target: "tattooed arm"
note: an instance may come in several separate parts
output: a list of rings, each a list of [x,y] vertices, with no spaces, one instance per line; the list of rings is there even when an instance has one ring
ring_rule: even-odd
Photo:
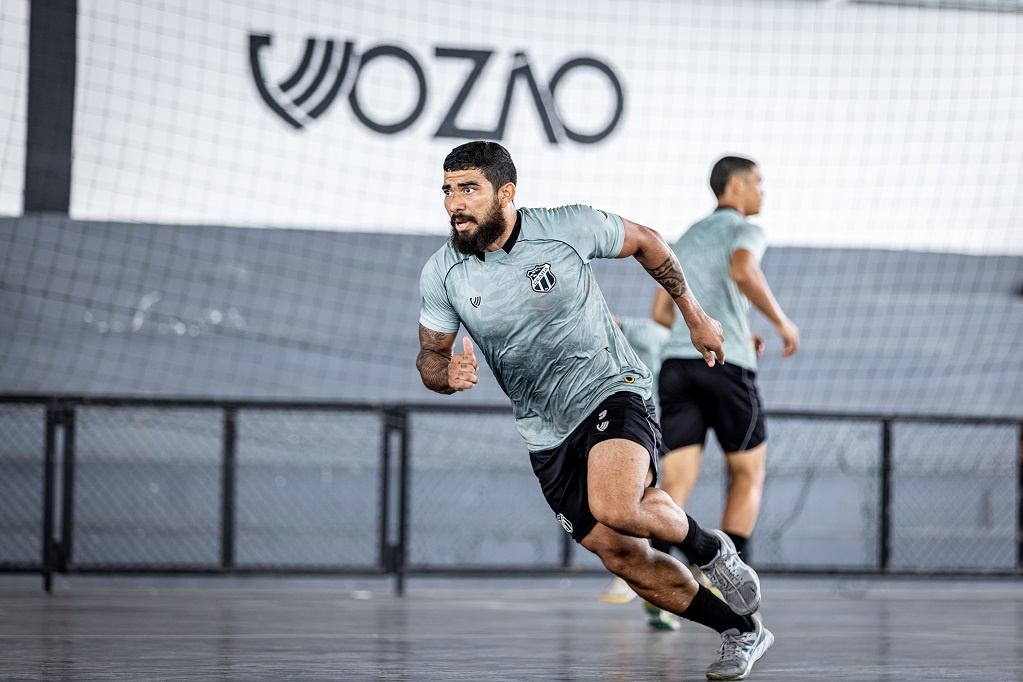
[[[441,333],[429,329],[419,324],[420,351],[417,357],[416,364],[426,387],[441,394],[450,394],[471,388],[479,381],[475,373],[478,368],[471,340],[467,336],[463,340],[463,353],[451,355],[456,333]]]
[[[625,238],[619,258],[633,256],[661,286],[679,309],[689,329],[694,346],[702,353],[707,364],[713,366],[716,361],[724,363],[723,340],[720,323],[707,315],[689,289],[682,269],[674,253],[659,233],[654,230],[622,218],[625,229]]]

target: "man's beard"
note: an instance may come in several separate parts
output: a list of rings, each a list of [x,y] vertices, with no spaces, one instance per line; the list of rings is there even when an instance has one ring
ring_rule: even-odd
[[[504,217],[501,211],[499,201],[496,200],[482,221],[476,223],[475,229],[461,232],[455,229],[454,223],[467,220],[476,222],[474,217],[464,213],[456,213],[452,215],[450,220],[452,227],[450,239],[453,248],[458,252],[465,255],[472,255],[484,252],[486,248],[499,238],[506,228]]]

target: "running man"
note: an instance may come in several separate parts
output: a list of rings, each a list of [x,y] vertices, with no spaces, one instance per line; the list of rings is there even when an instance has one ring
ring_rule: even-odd
[[[686,322],[675,317],[673,300],[663,290],[656,292],[652,317],[660,323],[672,327],[672,335],[662,350],[663,361],[659,378],[660,421],[668,453],[662,457],[662,487],[677,504],[684,507],[697,481],[707,432],[712,428],[725,454],[730,484],[720,524],[744,560],[748,561],[748,542],[759,515],[764,485],[767,441],[765,418],[757,380],[757,358],[763,354],[765,339],[751,333],[749,318],[751,304],[770,320],[782,343],[782,357],[790,357],[799,349],[799,331],[779,306],[759,265],[767,246],[764,230],[746,219],[760,212],[763,197],[761,172],[755,161],[727,155],[714,164],[708,182],[717,199],[717,208],[707,217],[691,226],[671,248],[684,265],[689,285],[708,312],[723,325],[728,363],[711,369],[702,359],[704,354],[689,340]],[[667,552],[671,548],[654,544]]]
[[[662,444],[650,397],[651,377],[615,324],[589,266],[590,259],[634,257],[674,300],[690,331],[693,344],[709,367],[724,361],[720,324],[705,314],[690,290],[675,255],[656,231],[603,211],[579,205],[547,209],[515,208],[517,173],[508,151],[498,143],[477,141],[458,146],[445,158],[442,191],[452,230],[450,240],[429,259],[421,275],[420,351],[416,363],[426,387],[443,395],[474,388],[478,381],[477,345],[513,406],[517,426],[546,499],[565,530],[645,599],[670,612],[718,631],[722,639],[718,660],[707,669],[708,679],[742,679],[773,642],[773,636],[754,615],[762,599],[758,576],[740,560],[727,536],[719,530],[704,530],[663,491],[654,487]],[[697,582],[682,562],[650,546],[651,539],[676,547],[698,564],[724,597],[719,599]],[[458,354],[453,352],[460,324],[467,331]]]

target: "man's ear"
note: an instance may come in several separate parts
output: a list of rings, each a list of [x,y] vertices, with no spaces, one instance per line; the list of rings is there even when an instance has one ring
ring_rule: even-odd
[[[505,184],[498,191],[499,196],[502,209],[514,201],[516,190],[516,185],[510,182]]]

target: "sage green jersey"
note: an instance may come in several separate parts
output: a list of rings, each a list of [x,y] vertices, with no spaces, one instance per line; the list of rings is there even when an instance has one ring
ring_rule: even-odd
[[[758,370],[749,321],[750,302],[740,290],[730,275],[731,256],[736,250],[745,249],[750,251],[759,264],[768,245],[763,229],[748,222],[739,212],[729,208],[719,208],[709,216],[690,227],[672,247],[679,260],[687,282],[695,297],[707,314],[721,323],[723,329],[725,362],[754,371]],[[703,358],[692,343],[689,330],[681,316],[676,315],[670,339],[662,350],[662,358]]]
[[[651,372],[651,393],[657,414],[659,415],[658,384],[662,350],[671,335],[671,330],[649,318],[645,318],[626,316],[619,316],[619,325],[625,337],[636,352],[638,357]]]
[[[421,274],[421,325],[436,332],[451,333],[464,326],[512,403],[517,427],[530,452],[557,447],[603,399],[618,391],[629,391],[650,398],[651,376],[615,323],[588,264],[594,258],[617,258],[624,244],[624,227],[620,217],[579,204],[549,209],[519,208],[515,230],[502,250],[470,256],[457,253],[448,242],[429,259]]]

